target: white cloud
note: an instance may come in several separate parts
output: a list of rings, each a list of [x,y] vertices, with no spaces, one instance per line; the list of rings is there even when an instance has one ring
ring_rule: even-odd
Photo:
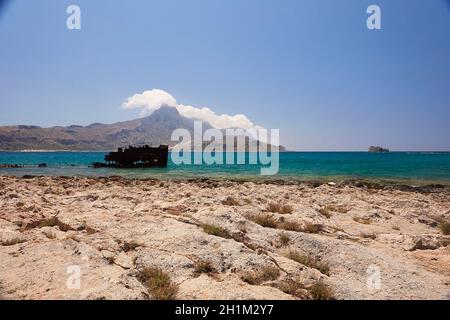
[[[245,115],[241,114],[232,115],[224,114],[218,115],[213,111],[207,107],[199,108],[191,106],[178,104],[176,109],[184,116],[188,118],[196,119],[201,120],[207,122],[212,126],[219,129],[232,128],[238,128],[249,129],[254,127],[254,125]]]
[[[150,114],[162,106],[176,107],[180,114],[188,118],[199,120],[207,122],[212,126],[219,129],[232,128],[238,128],[247,129],[254,128],[256,129],[261,127],[254,125],[245,115],[241,114],[232,115],[224,114],[219,115],[209,108],[205,107],[196,107],[188,105],[178,104],[175,98],[164,90],[158,89],[152,89],[132,96],[126,99],[122,106],[124,109],[142,108],[141,115],[146,115]]]
[[[167,106],[176,107],[177,105],[175,98],[168,93],[162,90],[158,89],[154,89],[145,91],[140,94],[136,94],[126,99],[122,106],[124,109],[142,108],[141,115],[151,114],[156,110],[162,106]]]

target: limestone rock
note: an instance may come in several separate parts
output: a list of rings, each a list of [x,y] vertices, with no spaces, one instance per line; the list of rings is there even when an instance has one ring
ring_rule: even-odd
[[[3,299],[147,299],[153,297],[139,278],[147,268],[159,268],[178,288],[177,299],[312,299],[311,288],[320,281],[325,284],[336,299],[446,299],[450,283],[450,238],[442,234],[427,217],[438,212],[440,219],[449,219],[450,192],[445,187],[431,193],[414,189],[384,189],[383,185],[353,184],[246,182],[197,180],[183,181],[128,180],[120,178],[0,177],[0,184],[9,188],[0,194],[0,292]],[[382,286],[379,291],[367,287],[368,276],[374,269],[380,272]],[[290,215],[265,210],[273,202],[292,206]],[[79,288],[70,278],[79,272]],[[320,213],[317,208],[328,208],[329,212]],[[228,198],[236,201],[220,201]],[[259,216],[259,220],[249,218]]]

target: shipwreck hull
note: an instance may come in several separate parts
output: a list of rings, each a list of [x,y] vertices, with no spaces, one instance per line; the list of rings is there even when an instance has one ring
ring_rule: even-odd
[[[115,152],[111,152],[105,156],[105,163],[93,163],[94,168],[108,167],[113,168],[142,168],[163,167],[167,167],[168,159],[168,146],[161,145],[158,147],[151,147],[147,146],[139,147],[130,147],[124,150],[120,148]]]

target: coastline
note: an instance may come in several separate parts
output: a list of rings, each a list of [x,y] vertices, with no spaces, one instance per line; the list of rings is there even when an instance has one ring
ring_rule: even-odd
[[[0,150],[0,153],[5,153],[9,152],[14,153],[47,153],[45,152],[52,153],[64,152],[79,153],[98,153],[102,152],[106,153],[114,150],[77,150],[69,149],[65,150],[53,149],[37,149],[39,150],[31,149],[25,149],[23,150]]]
[[[260,169],[265,166],[237,164],[232,165],[224,164],[208,165],[176,164],[169,160],[167,168],[145,169],[137,169],[89,168],[90,164],[103,161],[104,154],[100,152],[58,152],[48,153],[44,152],[36,153],[22,152],[24,153],[0,153],[0,164],[21,164],[23,168],[8,170],[0,169],[0,175],[17,175],[80,176],[113,176],[117,175],[133,178],[181,179],[198,177],[215,179],[252,181],[261,179],[266,180],[291,180],[295,181],[316,180],[339,183],[351,179],[375,181],[379,180],[382,184],[394,182],[400,184],[413,185],[436,184],[450,185],[450,153],[430,154],[416,154],[398,153],[380,154],[341,152],[308,153],[290,152],[280,153],[278,168],[278,174],[273,176],[260,176]],[[38,164],[46,163],[47,168],[39,168]]]
[[[82,149],[78,150],[70,149],[0,149],[0,152],[37,152],[79,152],[83,153],[96,152],[108,152],[115,151],[115,149],[101,150],[87,150]],[[369,152],[366,150],[360,149],[362,150],[290,150],[292,149],[286,150],[280,150],[279,153],[331,153],[363,153],[382,154],[384,153],[378,152]],[[395,153],[416,153],[429,154],[450,153],[450,150],[391,150],[383,154]]]
[[[157,268],[164,271],[177,289],[176,299],[317,299],[317,289],[335,299],[446,299],[450,291],[450,236],[442,233],[441,224],[450,220],[450,194],[447,188],[405,189],[358,182],[336,185],[311,181],[302,183],[239,181],[204,179],[181,180],[133,179],[118,177],[24,177],[0,176],[0,288],[0,295],[5,299],[146,299],[154,297],[139,279],[148,268]],[[80,289],[67,289],[67,266],[78,266],[82,274]],[[379,268],[382,286],[378,289],[366,286],[369,268]]]
[[[172,177],[167,178],[155,177],[132,177],[117,175],[96,176],[88,175],[76,175],[72,176],[66,175],[10,175],[0,174],[0,178],[2,177],[22,179],[47,178],[64,179],[91,179],[103,181],[134,180],[142,182],[155,182],[194,183],[236,183],[240,184],[247,183],[263,184],[284,185],[303,185],[316,188],[325,185],[333,186],[338,188],[347,187],[354,187],[366,189],[387,190],[394,190],[426,193],[435,192],[450,192],[450,180],[430,179],[386,178],[354,177],[322,177],[308,178],[285,176],[278,176],[270,178],[261,176],[207,176],[207,175],[195,177],[180,177],[176,178]]]

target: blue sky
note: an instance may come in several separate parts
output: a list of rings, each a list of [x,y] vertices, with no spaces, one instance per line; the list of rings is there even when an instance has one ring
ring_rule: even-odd
[[[211,107],[216,113],[244,114],[255,123],[268,128],[279,128],[282,141],[289,149],[312,150],[366,150],[369,145],[382,145],[395,150],[450,150],[450,3],[445,0],[224,0],[96,1],[14,0],[4,6],[0,15],[0,125],[17,124],[32,124],[44,126],[114,122],[139,117],[139,110],[125,110],[120,106],[128,96],[154,88],[166,90],[182,104]],[[382,30],[372,32],[366,28],[366,9],[370,3],[380,5],[382,12]],[[80,5],[82,13],[82,29],[70,31],[66,27],[66,9],[69,4]]]

